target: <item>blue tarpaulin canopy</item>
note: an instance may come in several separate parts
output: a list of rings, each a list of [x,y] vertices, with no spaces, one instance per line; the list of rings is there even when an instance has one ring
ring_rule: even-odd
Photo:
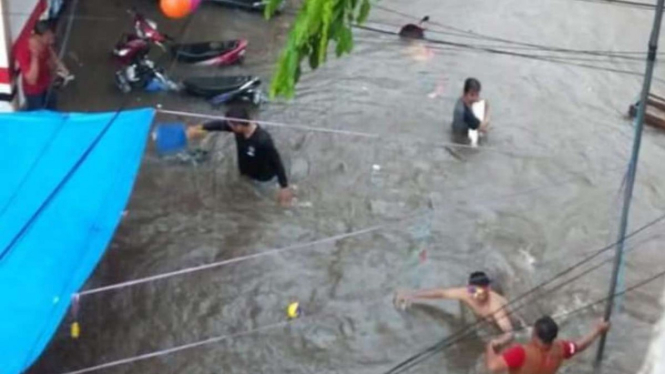
[[[134,183],[154,113],[151,108],[112,113],[90,114],[73,114],[46,112],[0,114],[0,374],[17,374],[28,368],[42,352],[66,313],[73,295],[80,289],[101,258],[121,218]]]

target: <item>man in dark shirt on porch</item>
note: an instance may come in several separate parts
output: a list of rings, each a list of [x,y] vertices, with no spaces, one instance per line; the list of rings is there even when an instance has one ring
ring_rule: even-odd
[[[260,183],[271,182],[276,179],[280,187],[277,200],[283,205],[288,205],[293,197],[292,191],[289,187],[284,166],[270,134],[250,119],[247,110],[243,108],[231,108],[226,114],[227,120],[215,120],[188,129],[188,137],[192,138],[213,131],[233,132],[235,137],[237,147],[238,163],[240,174]]]

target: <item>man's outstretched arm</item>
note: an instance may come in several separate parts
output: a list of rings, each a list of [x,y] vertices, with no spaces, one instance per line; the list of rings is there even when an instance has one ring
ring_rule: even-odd
[[[486,345],[485,354],[485,363],[488,370],[492,373],[503,373],[509,369],[509,365],[501,354],[497,353],[496,342],[491,341]],[[525,357],[521,357],[522,362]],[[523,350],[520,351],[523,352]]]
[[[596,339],[609,330],[610,326],[609,322],[601,320],[596,325],[592,331],[582,338],[575,342],[576,352],[573,353],[578,353],[583,351],[587,349]]]
[[[188,127],[186,131],[187,137],[189,139],[193,139],[205,136],[206,133],[211,132],[218,131],[231,132],[232,130],[228,124],[228,122],[224,120],[215,120],[192,126]]]
[[[503,309],[498,310],[493,313],[493,318],[496,325],[500,328],[503,333],[502,335],[495,339],[493,341],[496,347],[500,347],[505,345],[511,341],[514,337],[513,326],[506,309],[504,305]]]
[[[449,289],[437,288],[435,289],[431,289],[409,292],[398,292],[395,298],[395,302],[399,304],[402,303],[409,303],[427,300],[448,299],[455,300],[466,301],[467,293],[466,288],[451,288]]]

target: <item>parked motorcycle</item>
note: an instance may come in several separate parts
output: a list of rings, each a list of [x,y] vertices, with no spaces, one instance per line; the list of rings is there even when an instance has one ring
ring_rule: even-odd
[[[164,69],[158,67],[148,58],[147,54],[137,55],[133,62],[119,69],[115,74],[115,81],[118,88],[124,93],[129,93],[136,90],[143,90],[148,92],[167,91],[185,92],[190,95],[203,98],[209,101],[212,105],[216,106],[233,101],[243,101],[250,102],[255,105],[260,105],[263,100],[263,95],[260,88],[261,82],[260,78],[252,76],[202,77],[193,77],[184,79],[180,84],[169,78]]]
[[[134,34],[124,34],[113,50],[113,55],[124,65],[131,63],[136,55],[149,48],[150,44],[154,44],[171,53],[178,61],[189,64],[204,66],[224,66],[242,62],[245,54],[248,43],[245,39],[226,41],[215,41],[192,43],[174,43],[172,38],[160,32],[156,23],[132,9],[127,12],[134,17]]]
[[[115,73],[115,85],[124,93],[140,90],[149,92],[164,91],[176,91],[207,99],[214,106],[237,100],[248,101],[258,106],[264,98],[260,88],[261,82],[259,78],[251,76],[199,77],[188,78],[178,83],[169,77],[163,68],[157,66],[148,56],[153,43],[165,49],[168,44],[171,52],[177,59],[186,63],[204,65],[226,65],[240,61],[244,55],[247,42],[243,40],[184,44],[177,44],[168,36],[158,31],[156,23],[131,9],[129,13],[134,16],[134,34],[125,34],[113,51],[121,66]]]

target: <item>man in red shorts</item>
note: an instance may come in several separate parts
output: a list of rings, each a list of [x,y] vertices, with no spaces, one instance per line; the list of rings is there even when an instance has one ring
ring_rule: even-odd
[[[531,341],[525,345],[516,345],[506,350],[500,354],[496,352],[495,343],[491,342],[486,346],[486,366],[493,373],[509,372],[511,374],[555,374],[564,361],[587,349],[597,338],[609,329],[609,323],[602,321],[598,323],[592,332],[576,342],[556,339],[558,334],[558,325],[550,316],[544,316],[535,322]]]
[[[22,76],[22,84],[23,90],[26,100],[26,110],[55,109],[55,98],[53,92],[49,93],[49,88],[53,80],[53,73],[56,71],[62,71],[65,76],[69,74],[63,63],[60,60],[53,49],[55,38],[50,22],[45,20],[37,22],[35,26],[32,34],[25,44],[20,45],[16,52],[16,56]]]

